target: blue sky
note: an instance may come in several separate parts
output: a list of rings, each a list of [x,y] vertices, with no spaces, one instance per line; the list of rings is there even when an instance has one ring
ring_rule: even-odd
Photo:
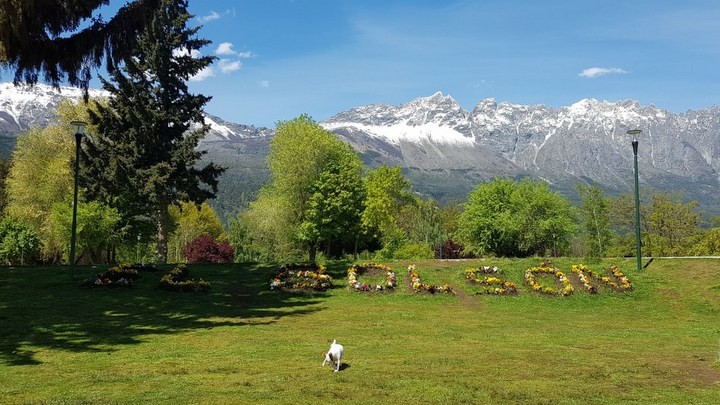
[[[576,0],[534,1],[327,0],[190,1],[196,22],[203,25],[200,35],[214,41],[202,52],[220,57],[212,68],[212,75],[192,82],[191,89],[214,97],[206,111],[232,122],[272,127],[279,120],[289,120],[305,112],[320,121],[352,107],[375,103],[398,104],[439,91],[450,95],[469,111],[484,97],[519,104],[543,104],[555,107],[567,106],[587,97],[611,101],[633,99],[678,113],[720,104],[720,1],[580,1]]]
[[[720,103],[720,1],[611,0],[475,0],[190,0],[190,11],[196,16],[192,23],[204,25],[198,35],[214,42],[201,51],[219,58],[210,70],[192,80],[190,90],[214,97],[205,110],[235,123],[273,127],[277,121],[291,119],[305,112],[320,121],[349,108],[374,103],[399,104],[440,91],[450,95],[469,111],[482,99],[489,98],[519,104],[543,104],[555,107],[567,106],[587,97],[611,101],[633,99],[675,112],[699,109]]]

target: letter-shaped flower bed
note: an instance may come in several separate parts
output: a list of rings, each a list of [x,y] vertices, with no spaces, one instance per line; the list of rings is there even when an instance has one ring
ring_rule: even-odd
[[[558,269],[552,266],[552,263],[548,261],[543,261],[539,267],[534,267],[526,270],[524,278],[525,283],[534,291],[546,294],[568,296],[573,294],[574,290],[569,279]],[[536,275],[552,275],[556,280],[555,287],[541,285],[536,278]]]
[[[465,277],[469,283],[480,286],[482,290],[476,293],[478,294],[517,295],[517,289],[516,284],[496,276],[502,272],[495,266],[484,266],[479,268],[469,269],[465,270]],[[477,275],[482,274],[482,279]]]
[[[375,291],[394,290],[397,285],[397,279],[395,274],[390,267],[372,262],[359,264],[355,264],[347,270],[348,277],[347,275],[348,286],[356,291],[362,291],[366,292],[371,291]],[[377,275],[377,273],[382,273],[385,277],[385,281],[380,284],[372,285],[358,280],[360,275]]]
[[[311,290],[318,291],[324,291],[332,287],[332,278],[326,273],[326,267],[323,265],[312,264],[308,265],[292,264],[284,264],[278,268],[270,283],[270,289],[273,290],[277,289],[287,291],[307,291]]]
[[[625,275],[614,264],[607,270],[611,273],[612,278],[601,274],[590,269],[584,264],[572,265],[572,272],[578,275],[585,289],[592,293],[597,293],[597,287],[591,284],[589,278],[602,283],[617,291],[630,291],[633,289],[633,285]]]
[[[185,264],[178,264],[175,268],[161,278],[160,283],[160,288],[171,291],[186,292],[207,292],[210,288],[210,283],[201,278],[198,282],[189,277],[189,271]]]
[[[426,293],[434,294],[437,292],[442,292],[451,294],[455,294],[451,287],[447,283],[441,286],[422,283],[420,279],[418,271],[416,269],[415,265],[410,265],[408,268],[408,273],[413,291],[417,293],[428,292]]]
[[[124,287],[128,288],[133,287],[135,280],[141,277],[140,270],[144,270],[147,268],[133,265],[119,265],[109,269],[104,273],[91,276],[84,280],[81,284],[82,287],[87,287],[91,288],[98,287],[114,288],[119,287]]]

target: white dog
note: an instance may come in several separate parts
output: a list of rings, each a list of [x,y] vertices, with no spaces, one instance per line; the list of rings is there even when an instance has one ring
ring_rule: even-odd
[[[344,351],[344,347],[336,342],[334,339],[332,344],[331,344],[328,352],[323,354],[325,358],[322,364],[322,366],[329,362],[331,366],[335,367],[334,373],[335,372],[339,371],[341,365],[341,361]]]

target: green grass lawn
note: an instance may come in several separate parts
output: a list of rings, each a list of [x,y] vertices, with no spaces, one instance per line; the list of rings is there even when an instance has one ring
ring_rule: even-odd
[[[422,281],[452,284],[457,295],[416,295],[408,289],[405,270],[409,262],[387,263],[397,272],[400,289],[389,293],[358,293],[347,289],[344,274],[350,263],[330,264],[336,287],[324,293],[302,294],[268,290],[275,265],[189,265],[193,277],[211,281],[210,293],[173,293],[156,288],[164,271],[144,274],[133,289],[82,289],[75,286],[81,279],[102,270],[79,267],[73,284],[67,268],[0,268],[0,404],[144,403],[443,403],[604,404],[609,403],[720,404],[720,260],[656,260],[642,273],[635,272],[634,258],[587,264],[596,271],[615,263],[634,282],[634,292],[620,293],[601,288],[596,296],[577,289],[570,297],[538,295],[522,284],[524,270],[539,263],[538,259],[415,262]],[[475,295],[477,288],[466,283],[463,270],[481,265],[498,265],[506,279],[518,283],[518,296]],[[345,346],[344,369],[337,373],[321,366],[323,353],[334,338]],[[577,260],[557,259],[554,264],[567,274]]]

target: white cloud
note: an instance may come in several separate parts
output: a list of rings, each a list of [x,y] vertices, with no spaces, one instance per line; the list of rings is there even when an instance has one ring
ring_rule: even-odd
[[[259,83],[260,87],[264,88],[268,88],[270,85],[270,81],[266,80],[260,80]]]
[[[624,74],[628,73],[628,72],[620,68],[611,67],[613,68],[591,67],[583,70],[579,75],[580,77],[593,78],[602,76],[610,74]]]
[[[198,81],[196,82],[202,81],[210,77],[211,77],[215,76],[215,72],[210,66],[204,68],[195,75],[189,78],[190,81]]]
[[[241,69],[242,67],[242,62],[238,60],[239,61],[233,61],[226,59],[221,59],[219,63],[219,67],[221,72],[225,74],[227,74]]]
[[[197,17],[197,21],[198,20],[203,23],[219,19],[221,16],[220,14],[214,11],[211,11],[211,13],[205,16]]]
[[[188,54],[188,49],[186,48],[178,48],[173,51],[173,55],[177,57],[182,56],[187,56]],[[194,49],[189,52],[191,57],[195,58],[199,58],[201,55],[200,51],[196,49]]]
[[[248,51],[243,52],[237,53],[237,56],[240,58],[252,58],[255,56],[252,52]]]
[[[232,49],[233,45],[232,43],[228,42],[224,42],[220,44],[219,44],[215,52],[216,54],[221,55],[233,55],[237,53]]]

